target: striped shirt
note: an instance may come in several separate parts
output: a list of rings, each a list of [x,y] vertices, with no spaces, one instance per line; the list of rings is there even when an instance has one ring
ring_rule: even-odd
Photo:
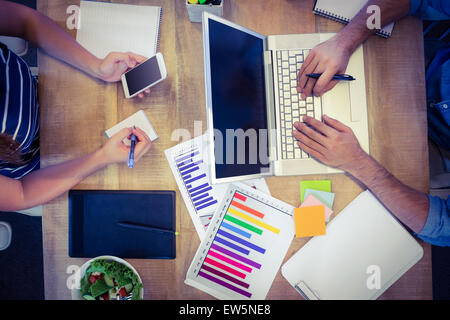
[[[15,141],[19,143],[23,158],[30,161],[24,165],[12,165],[0,159],[0,174],[7,177],[19,179],[34,170],[39,168],[40,157],[39,152],[39,111],[37,93],[37,84],[31,73],[29,68],[25,61],[8,49],[6,45],[0,43],[0,132],[11,136]]]

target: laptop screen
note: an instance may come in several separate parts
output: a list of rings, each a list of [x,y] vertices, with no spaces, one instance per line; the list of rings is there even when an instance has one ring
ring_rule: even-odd
[[[208,18],[210,59],[212,111],[215,142],[215,162],[216,179],[247,175],[258,174],[269,171],[268,145],[267,132],[268,127],[267,122],[265,88],[263,55],[264,51],[263,39]]]

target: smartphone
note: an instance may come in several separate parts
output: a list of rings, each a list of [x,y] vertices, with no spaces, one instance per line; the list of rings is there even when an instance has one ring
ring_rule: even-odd
[[[149,58],[134,68],[128,71],[122,75],[122,83],[124,91],[126,98],[131,98],[143,91],[160,82],[166,78],[167,72],[164,61],[162,53],[157,53],[157,54]]]

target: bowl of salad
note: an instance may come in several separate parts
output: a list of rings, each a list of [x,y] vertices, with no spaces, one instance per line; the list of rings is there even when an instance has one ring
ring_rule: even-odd
[[[142,300],[144,291],[141,278],[135,269],[126,261],[117,257],[111,256],[99,256],[88,261],[79,269],[80,279],[80,286],[72,289],[72,300]]]

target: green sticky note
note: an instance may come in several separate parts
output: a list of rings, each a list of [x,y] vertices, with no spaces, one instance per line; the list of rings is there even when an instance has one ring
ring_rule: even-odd
[[[331,181],[329,180],[312,180],[308,181],[301,181],[300,185],[301,197],[301,202],[303,202],[306,188],[307,189],[317,190],[320,191],[331,192]]]

